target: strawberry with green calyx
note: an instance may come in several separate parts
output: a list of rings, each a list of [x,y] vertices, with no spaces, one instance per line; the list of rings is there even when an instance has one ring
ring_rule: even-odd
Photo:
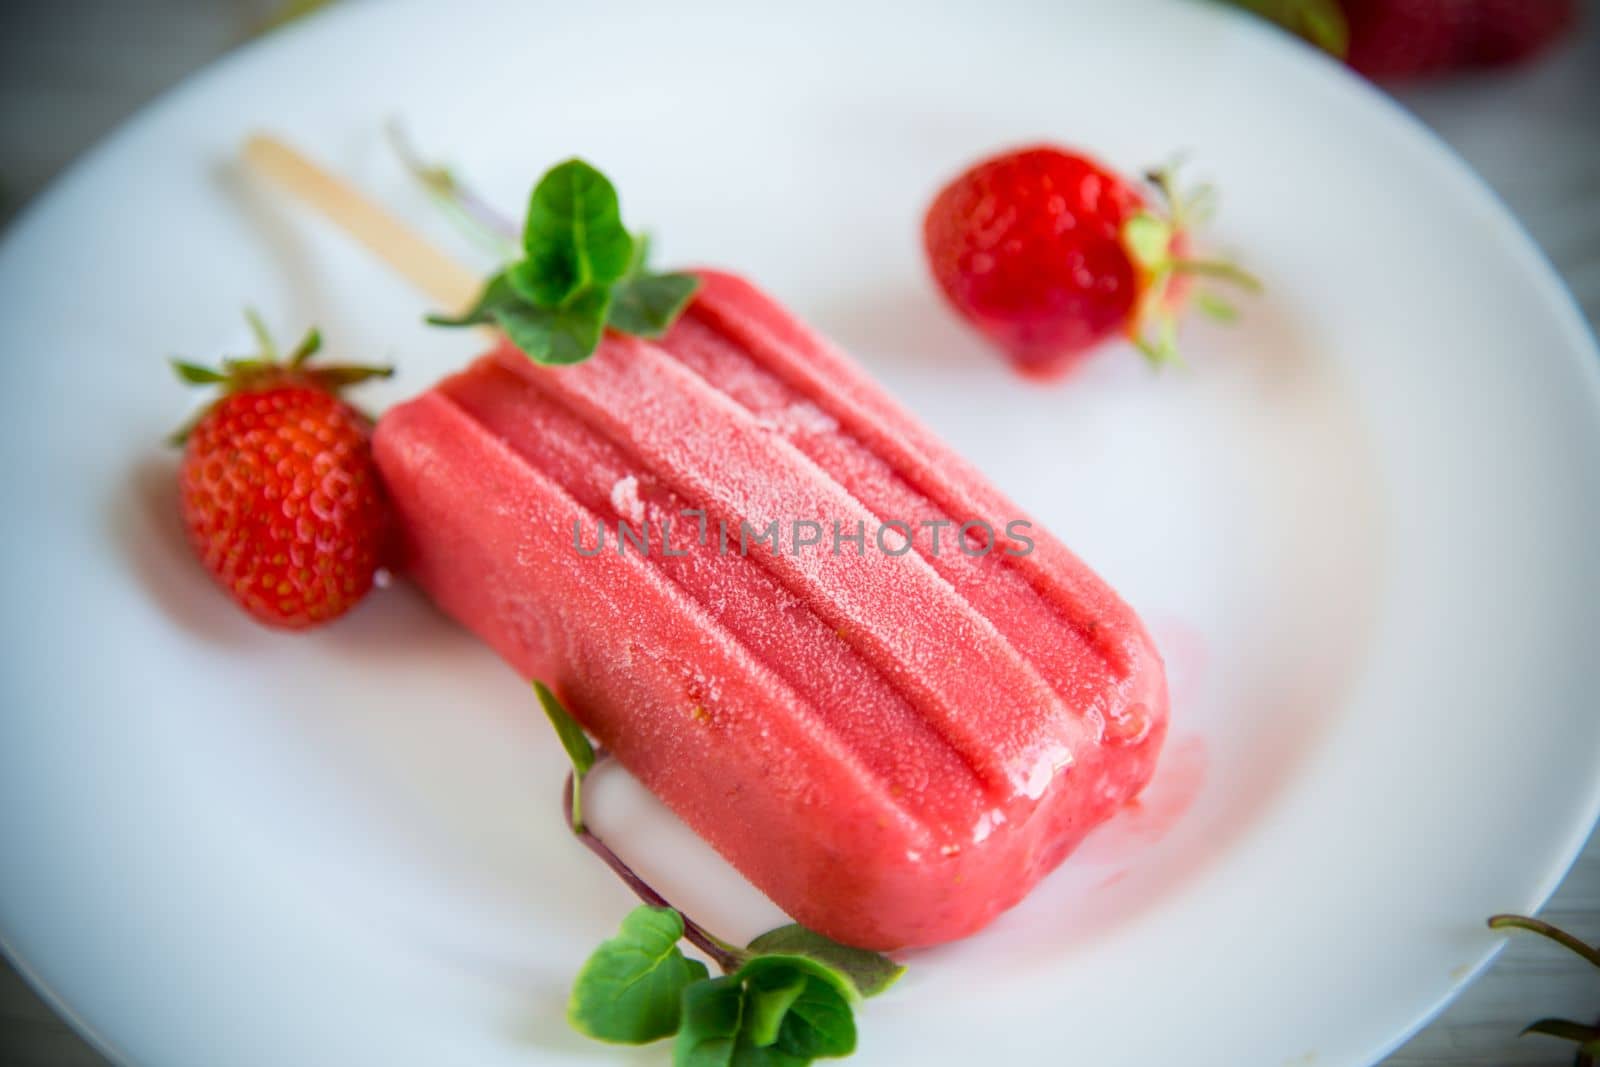
[[[523,258],[491,276],[473,307],[461,316],[430,316],[428,321],[441,326],[497,325],[534,362],[559,366],[581,362],[594,354],[606,329],[648,338],[660,338],[687,306],[700,282],[693,274],[651,272],[645,265],[646,241],[623,228],[617,192],[605,175],[580,159],[571,159],[550,169],[533,189],[522,236]],[[459,196],[461,191],[453,183],[441,194]]]
[[[243,608],[264,625],[291,630],[310,628],[343,615],[369,591],[380,564],[388,527],[387,508],[370,449],[371,420],[338,397],[344,387],[393,373],[390,367],[310,364],[322,341],[314,329],[288,356],[281,358],[260,320],[249,315],[261,352],[250,357],[226,359],[218,369],[176,359],[171,364],[184,383],[221,387],[221,395],[171,440],[185,449],[179,470],[180,505],[190,544],[215,581]]]
[[[931,273],[952,307],[1004,352],[1021,373],[1042,380],[1061,376],[1091,350],[1119,333],[1132,339],[1156,366],[1176,361],[1176,322],[1195,277],[1207,276],[1258,288],[1253,278],[1231,265],[1193,255],[1193,227],[1207,219],[1215,196],[1208,187],[1185,199],[1178,196],[1169,170],[1151,174],[1154,195],[1086,155],[1054,145],[1039,145],[1000,154],[970,167],[942,189],[928,209],[922,232]],[[1209,295],[1200,305],[1222,317],[1232,310]]]

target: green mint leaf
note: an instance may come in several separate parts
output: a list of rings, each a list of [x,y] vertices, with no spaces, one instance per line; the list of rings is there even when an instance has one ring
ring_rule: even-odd
[[[575,981],[568,1004],[568,1020],[576,1030],[601,1041],[639,1045],[667,1037],[679,1029],[680,1003],[686,988],[709,977],[705,964],[685,957],[677,945],[685,930],[681,916],[673,909],[641,906],[625,917],[618,936],[602,943],[584,964]]]
[[[763,1046],[754,1045],[749,1039],[747,1034],[741,1034],[736,1046],[732,1063],[733,1067],[805,1067],[812,1062],[811,1058],[792,1055],[783,1051],[775,1045]]]
[[[810,978],[783,1021],[776,1046],[779,1050],[800,1058],[844,1057],[854,1052],[857,1041],[857,1033],[851,1007],[847,1000],[832,986]]]
[[[757,1047],[767,1047],[776,1043],[783,1021],[796,1001],[805,989],[807,978],[804,974],[785,970],[780,972],[772,972],[768,980],[761,982],[752,981],[746,996],[746,1014],[744,1028],[750,1043]]]
[[[549,170],[532,192],[524,233],[527,269],[519,272],[517,289],[540,307],[555,308],[589,286],[607,286],[623,277],[633,260],[635,242],[622,225],[617,194],[607,177],[580,159],[571,159]]]
[[[677,273],[673,274],[641,274],[628,278],[616,287],[608,318],[608,325],[622,332],[652,339],[661,337],[684,310],[700,283],[695,275]]]
[[[547,686],[535,679],[532,684],[540,704],[555,730],[560,741],[573,766],[576,776],[582,778],[591,770],[596,761],[596,755],[592,745],[582,727]]]
[[[789,924],[761,935],[748,944],[750,949],[762,954],[782,954],[803,956],[819,961],[847,977],[862,997],[871,997],[882,993],[894,984],[905,972],[904,966],[881,954],[844,945],[797,924]]]
[[[751,997],[783,991],[798,978],[803,986],[790,1001],[778,1022],[776,1037],[772,1044],[776,1051],[802,1060],[849,1055],[854,1050],[857,1038],[852,1006],[857,994],[854,986],[847,977],[818,960],[796,955],[762,955],[747,962],[736,975],[746,983]],[[765,1006],[770,1012],[779,1002],[775,996]],[[753,1045],[756,1032],[746,1034]]]
[[[555,309],[542,308],[526,303],[513,303],[494,309],[493,316],[515,346],[536,362],[551,365],[568,365],[588,359],[599,345],[611,299],[610,290],[591,288],[574,295],[567,304]]]
[[[652,239],[649,233],[643,232],[634,235],[633,255],[625,277],[631,277],[645,273],[651,249]]]
[[[458,316],[435,314],[428,315],[426,321],[433,325],[455,327],[481,325],[495,321],[495,311],[519,302],[518,294],[511,285],[505,270],[490,277],[472,308]]]
[[[514,345],[536,363],[547,364],[552,362],[553,338],[554,329],[549,314],[530,305],[512,304],[494,310],[493,318]]]
[[[673,1049],[673,1067],[730,1067],[734,1064],[743,1012],[744,994],[739,978],[728,976],[697,982],[685,988],[682,994],[681,1019]]]
[[[225,383],[229,378],[221,372],[198,364],[174,358],[168,361],[178,376],[184,383],[200,385]]]

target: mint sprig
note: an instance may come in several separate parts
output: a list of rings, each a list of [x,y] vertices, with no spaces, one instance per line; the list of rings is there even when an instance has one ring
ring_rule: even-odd
[[[514,345],[539,364],[568,365],[583,361],[595,352],[606,328],[651,339],[660,337],[683,312],[700,281],[691,274],[651,272],[645,263],[647,242],[623,227],[616,188],[600,171],[576,157],[552,167],[533,189],[522,234],[523,257],[490,276],[472,308],[458,316],[431,315],[429,323],[453,327],[493,324],[501,328]]]
[[[1584,1023],[1562,1018],[1546,1017],[1531,1023],[1522,1030],[1522,1035],[1539,1034],[1571,1042],[1577,1046],[1575,1064],[1579,1067],[1592,1067],[1600,1056],[1600,1023]],[[1600,949],[1545,921],[1535,918],[1511,914],[1499,914],[1489,918],[1488,925],[1493,930],[1521,929],[1546,938],[1566,948],[1596,967],[1600,967]]]
[[[608,1042],[642,1044],[674,1035],[674,1067],[803,1067],[816,1059],[848,1056],[857,1046],[854,1010],[862,999],[885,991],[905,968],[880,954],[840,944],[795,923],[762,934],[742,949],[717,937],[673,907],[589,828],[581,818],[581,788],[584,780],[605,757],[549,688],[536,680],[535,691],[574,767],[563,788],[563,810],[571,831],[644,901],[625,918],[618,935],[602,943],[589,957],[575,979],[568,1005],[568,1021],[581,1033]],[[683,954],[679,944],[684,939],[714,961],[724,975],[713,979],[706,965]]]

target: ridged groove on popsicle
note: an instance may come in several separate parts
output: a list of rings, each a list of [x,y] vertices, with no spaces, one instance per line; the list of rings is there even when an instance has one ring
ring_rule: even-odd
[[[933,533],[921,522],[936,521],[952,527],[967,519],[990,519],[997,534],[1017,514],[951,516],[857,439],[827,411],[770,370],[751,359],[745,347],[718,331],[714,322],[691,312],[659,343],[673,355],[799,449],[877,516],[893,516],[914,526],[914,549],[1005,635],[1098,733],[1103,718],[1116,712],[1113,693],[1123,680],[1095,644],[1076,627],[1061,606],[1007,559],[998,538],[986,555],[968,555],[957,529],[944,529],[936,551]]]
[[[714,538],[703,544],[679,537],[673,543],[687,555],[672,558],[656,550],[642,559],[697,600],[728,634],[800,694],[883,781],[886,791],[929,823],[945,841],[970,833],[974,808],[981,805],[982,786],[970,767],[898,691],[808,607],[795,601],[757,560],[718,556]],[[584,544],[592,547],[595,519],[610,524],[620,517],[636,526],[646,514],[657,531],[668,518],[684,528],[679,509],[689,506],[665,486],[653,484],[615,443],[591,430],[572,410],[549,399],[521,375],[496,360],[485,359],[467,373],[445,381],[436,387],[503,443],[565,491],[593,517],[584,528]],[[628,477],[635,477],[633,500],[619,508],[614,489]],[[575,551],[564,529],[560,551]],[[928,781],[945,781],[947,787],[928,793]],[[958,787],[963,776],[972,783],[969,791]]]
[[[952,515],[981,516],[1013,514],[1017,510],[961,457],[889,401],[886,406],[895,413],[892,418],[873,413],[864,401],[885,405],[886,398],[844,354],[781,309],[747,281],[719,271],[699,271],[703,283],[691,312],[707,318],[748,351],[754,361],[778,375],[884,459],[910,483]],[[1124,675],[1134,669],[1136,653],[1098,623],[1106,607],[1121,607],[1120,600],[1063,546],[1040,527],[1035,527],[1035,550],[1026,556],[1007,557],[1007,561],[1044,589],[1088,640],[1095,644],[1115,670]]]
[[[875,553],[849,560],[822,553],[768,552],[764,547],[751,553],[815,610],[842,629],[977,770],[999,800],[1039,796],[1053,776],[1090,740],[1035,668],[919,556],[892,557]],[[790,444],[769,434],[748,412],[661,349],[631,337],[611,337],[583,368],[551,372],[506,352],[506,364],[569,407],[690,499],[704,500],[708,511],[737,528],[741,518],[758,522],[804,514],[829,526],[834,518],[873,527],[878,518]],[[940,651],[952,645],[986,666],[983,672],[968,671]],[[1042,717],[1070,736],[1039,736],[1034,728]],[[884,607],[909,608],[893,621],[883,618]]]

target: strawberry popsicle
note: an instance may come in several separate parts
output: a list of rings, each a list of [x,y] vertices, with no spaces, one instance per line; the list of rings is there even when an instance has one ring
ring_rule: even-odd
[[[971,934],[1017,901],[1150,778],[1167,726],[1163,665],[1140,621],[1107,585],[885,395],[856,365],[751,285],[732,275],[705,271],[695,302],[660,341],[609,333],[592,359],[572,367],[538,366],[507,343],[380,420],[373,445],[404,535],[407,571],[444,610],[475,631],[525,677],[544,679],[623,765],[797,921],[843,942],[877,950],[932,944]]]

